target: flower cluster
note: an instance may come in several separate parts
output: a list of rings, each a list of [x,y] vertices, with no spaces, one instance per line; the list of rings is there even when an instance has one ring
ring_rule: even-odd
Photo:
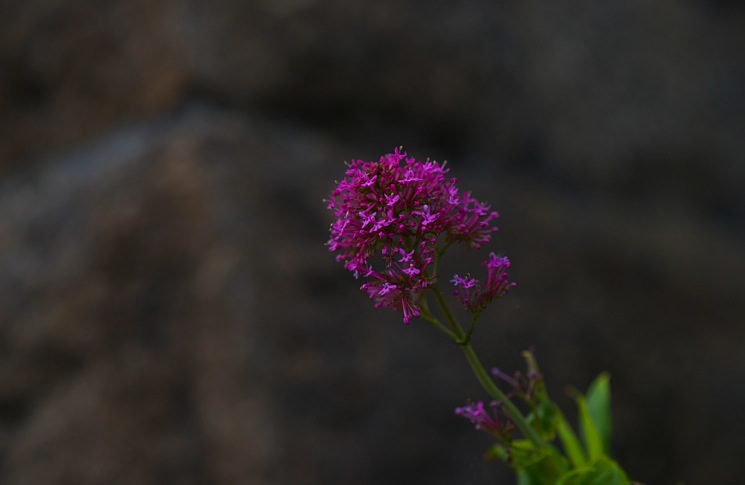
[[[468,419],[475,425],[476,429],[486,431],[498,438],[507,442],[514,427],[514,423],[506,419],[500,419],[498,411],[498,405],[496,401],[491,402],[492,414],[488,413],[482,401],[475,402],[455,409],[455,414],[462,416]]]
[[[535,370],[530,370],[527,376],[517,370],[512,377],[497,368],[492,368],[491,373],[506,383],[511,387],[511,391],[506,394],[510,398],[518,398],[524,401],[529,405],[534,405],[538,394],[543,385],[543,376]]]
[[[465,308],[471,313],[475,315],[479,314],[490,302],[505,295],[516,284],[507,280],[508,276],[506,271],[511,265],[509,258],[502,256],[498,257],[494,253],[490,253],[488,260],[483,263],[487,270],[487,277],[486,284],[482,286],[480,282],[468,275],[464,279],[456,274],[451,281],[455,287],[453,293]]]
[[[489,241],[492,233],[497,229],[490,224],[499,215],[472,197],[469,192],[460,192],[456,186],[456,178],[446,178],[447,170],[445,165],[432,161],[423,162],[407,157],[406,153],[397,148],[393,153],[382,156],[378,162],[354,161],[348,164],[346,176],[333,191],[328,206],[334,215],[328,247],[332,251],[338,251],[337,259],[358,277],[363,276],[367,280],[361,287],[375,301],[376,307],[387,307],[402,311],[404,322],[408,324],[413,317],[420,315],[419,298],[436,280],[431,267],[437,256],[438,241],[445,245],[455,242],[464,242],[474,249]]]

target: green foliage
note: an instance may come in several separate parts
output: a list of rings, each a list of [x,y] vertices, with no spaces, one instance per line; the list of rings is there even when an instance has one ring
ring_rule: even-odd
[[[597,460],[587,465],[578,468],[560,477],[555,483],[557,485],[630,485],[630,481],[622,469],[614,461],[607,457],[602,457]]]
[[[555,485],[556,477],[564,474],[569,471],[569,467],[566,461],[560,453],[552,446],[548,446],[537,448],[535,444],[527,440],[517,440],[512,442],[511,452],[511,459],[516,471],[519,485]]]
[[[557,413],[560,412],[554,403],[550,400],[545,392],[539,392],[538,399],[532,411],[528,417],[528,421],[532,427],[536,430],[541,438],[547,441],[553,440],[556,434]]]
[[[582,467],[586,462],[586,457],[581,445],[576,435],[564,416],[559,411],[556,421],[558,435],[569,460],[574,468]]]
[[[619,465],[610,458],[611,426],[610,377],[604,372],[594,380],[584,395],[578,392],[574,396],[578,410],[579,433],[576,433],[561,411],[550,398],[542,381],[538,381],[534,396],[530,403],[531,411],[527,418],[529,424],[547,444],[542,447],[528,440],[515,440],[505,444],[495,445],[488,455],[508,462],[515,469],[518,485],[631,485],[630,481]],[[550,443],[557,439],[561,446],[561,451]],[[533,359],[528,365],[538,366]]]
[[[580,429],[589,460],[594,461],[604,456],[604,449],[602,439],[595,423],[587,408],[586,399],[581,395],[577,395],[576,399],[579,410],[579,421]]]
[[[600,437],[603,449],[606,454],[610,454],[611,430],[612,426],[611,415],[611,409],[610,378],[607,373],[601,373],[593,382],[590,386],[585,396],[587,411]]]

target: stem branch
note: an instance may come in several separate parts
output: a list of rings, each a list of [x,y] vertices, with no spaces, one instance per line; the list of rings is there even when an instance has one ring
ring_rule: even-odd
[[[496,400],[502,402],[506,412],[523,434],[527,438],[538,447],[544,447],[545,445],[533,428],[528,424],[525,418],[520,411],[514,404],[494,383],[477,356],[469,342],[461,346],[461,347],[471,367],[482,386],[487,392],[491,396]]]
[[[529,425],[521,412],[507,396],[496,386],[480,361],[468,340],[473,329],[473,321],[467,335],[456,320],[438,287],[434,285],[432,292],[452,332],[444,332],[460,345],[474,373],[484,389],[496,400],[503,403],[506,412],[526,438],[534,443],[536,447],[545,447],[544,443],[533,428]]]

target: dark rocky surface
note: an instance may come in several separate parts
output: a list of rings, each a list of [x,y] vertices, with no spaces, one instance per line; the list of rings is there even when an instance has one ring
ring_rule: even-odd
[[[491,249],[509,254],[518,288],[483,316],[475,345],[489,365],[520,367],[519,351],[534,345],[556,399],[572,414],[572,403],[561,396],[566,384],[583,388],[603,369],[613,375],[616,456],[634,477],[648,484],[730,484],[745,473],[738,451],[743,433],[745,312],[745,65],[742,55],[745,10],[730,2],[563,2],[392,2],[285,0],[247,2],[171,0],[116,2],[0,1],[0,482],[10,484],[101,484],[494,483],[511,479],[502,465],[480,459],[488,441],[451,412],[467,398],[484,398],[456,347],[423,325],[403,326],[394,312],[376,310],[323,246],[330,220],[323,201],[350,158],[373,159],[401,144],[416,158],[448,159],[454,176],[503,214]],[[463,251],[461,261],[475,271],[477,256]]]

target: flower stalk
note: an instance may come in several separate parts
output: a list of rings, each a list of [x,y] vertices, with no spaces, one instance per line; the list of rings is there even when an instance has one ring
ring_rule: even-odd
[[[346,176],[333,191],[328,206],[334,215],[328,247],[355,277],[364,279],[361,289],[380,307],[401,311],[405,325],[418,318],[432,325],[460,347],[476,378],[493,401],[486,408],[481,401],[456,409],[456,414],[466,417],[479,429],[488,432],[499,440],[489,453],[504,460],[514,468],[520,485],[553,485],[557,483],[580,483],[632,485],[623,471],[609,456],[610,409],[607,376],[597,381],[585,397],[578,394],[577,399],[587,451],[582,449],[576,436],[557,407],[549,398],[535,359],[531,353],[527,353],[528,375],[515,374],[513,379],[495,368],[492,372],[513,387],[509,395],[500,389],[486,370],[471,343],[478,318],[490,303],[506,295],[516,284],[508,280],[509,258],[491,253],[482,265],[486,270],[486,278],[480,281],[470,276],[452,275],[453,295],[471,317],[467,330],[457,320],[439,286],[440,259],[450,244],[461,243],[477,250],[489,241],[497,228],[491,223],[499,215],[467,193],[458,190],[455,178],[447,178],[445,165],[433,161],[419,162],[397,149],[376,162],[354,161],[348,165]],[[427,298],[431,294],[437,304],[439,319],[430,309]],[[530,411],[526,416],[515,404],[514,399],[522,401]],[[559,436],[565,455],[550,442]],[[512,440],[513,428],[519,429],[524,439]],[[591,402],[593,415],[589,413],[587,402]]]
[[[461,326],[455,318],[446,301],[436,287],[432,290],[442,312],[453,331],[447,331],[446,334],[452,338],[455,343],[459,344],[474,374],[484,389],[491,397],[504,406],[506,412],[526,438],[539,448],[545,446],[543,441],[529,424],[524,416],[517,407],[499,388],[490,377],[470,343],[470,337],[476,324],[477,316],[473,317],[471,325],[467,333],[464,332]],[[443,329],[441,323],[438,328]]]

